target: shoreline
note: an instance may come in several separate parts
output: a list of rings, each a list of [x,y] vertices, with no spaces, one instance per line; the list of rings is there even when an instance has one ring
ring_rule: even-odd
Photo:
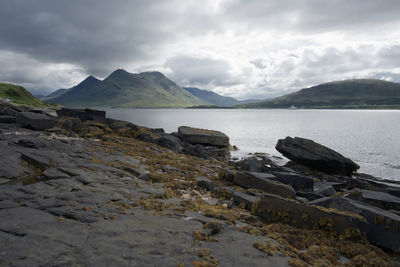
[[[4,262],[16,266],[45,264],[62,260],[66,265],[124,265],[128,264],[178,266],[220,266],[242,264],[273,266],[301,266],[305,264],[350,264],[376,262],[383,266],[398,263],[399,242],[400,210],[397,202],[397,183],[386,184],[367,175],[326,173],[294,162],[281,166],[261,153],[233,163],[226,157],[229,150],[226,135],[215,131],[181,127],[178,133],[166,134],[160,129],[152,129],[117,120],[107,119],[105,113],[91,110],[79,111],[66,109],[63,116],[56,118],[29,110],[19,111],[0,104],[3,120],[0,124],[0,144],[2,148],[2,162],[0,192],[0,242],[3,242]],[[369,242],[384,248],[384,252]],[[23,116],[30,118],[27,122]]]

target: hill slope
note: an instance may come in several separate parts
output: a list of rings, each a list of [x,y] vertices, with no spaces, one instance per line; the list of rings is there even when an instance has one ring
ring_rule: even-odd
[[[219,106],[222,107],[234,107],[235,105],[253,103],[260,102],[264,100],[252,99],[242,100],[238,100],[232,97],[228,97],[220,95],[214,92],[193,87],[184,87],[185,91],[186,90],[195,96],[208,102],[213,105]]]
[[[159,72],[145,72],[138,74],[129,73],[119,68],[102,81],[90,76],[83,81],[60,96],[51,99],[50,101],[70,107],[123,107],[127,108],[134,107],[185,107],[197,105],[206,105],[210,103],[194,96],[190,93],[177,85]]]
[[[300,90],[300,91],[262,102],[237,106],[241,108],[287,108],[293,105],[302,108],[400,108],[400,84],[398,83],[369,79],[357,79],[353,80],[349,80],[333,82],[323,84]]]
[[[42,102],[38,99],[32,96],[32,94],[24,88],[24,87],[6,83],[0,83],[0,98],[4,99],[8,99],[17,104],[22,104],[27,105],[33,107],[46,107],[47,105]]]

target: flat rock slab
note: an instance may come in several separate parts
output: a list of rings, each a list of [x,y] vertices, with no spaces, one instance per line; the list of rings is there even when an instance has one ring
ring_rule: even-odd
[[[221,132],[212,130],[202,129],[189,127],[185,126],[178,127],[178,133],[183,141],[192,144],[198,144],[216,146],[225,147],[229,147],[229,137],[225,134]]]
[[[344,197],[328,197],[319,199],[309,203],[311,204],[329,208],[333,208],[355,213],[359,214],[365,218],[369,224],[366,230],[367,238],[370,242],[374,243],[379,246],[398,252],[400,252],[400,216],[385,210],[375,207],[366,205],[360,202]]]
[[[287,137],[284,139],[279,139],[275,148],[286,157],[293,161],[293,162],[302,164],[329,174],[350,175],[360,167],[351,160],[345,157],[333,150],[311,140],[297,137],[293,138]]]
[[[272,179],[291,186],[297,191],[298,190],[309,192],[313,192],[314,183],[314,179],[310,177],[292,172],[284,172],[272,171],[274,172],[270,172],[277,178]]]
[[[321,229],[335,232],[340,234],[350,228],[358,228],[362,232],[366,232],[368,224],[362,217],[356,214],[344,213],[339,211],[329,210],[306,204],[295,201],[296,200],[285,199],[275,195],[264,194],[259,201],[254,204],[253,210],[258,215],[269,221],[276,222],[276,221],[290,224],[298,227],[302,227],[312,229]]]
[[[360,189],[353,193],[348,195],[348,197],[357,200],[361,202],[381,208],[387,210],[393,210],[400,211],[400,198],[385,192],[374,191],[368,190],[360,190]]]
[[[245,188],[252,188],[260,190],[269,193],[278,195],[287,198],[295,198],[296,194],[293,188],[290,186],[271,180],[277,178],[271,174],[266,173],[252,172],[238,172],[234,178],[233,182],[236,184],[241,186]]]
[[[16,122],[16,118],[15,116],[1,115],[0,116],[0,123],[14,123]]]
[[[30,112],[20,112],[17,117],[17,121],[22,127],[31,129],[36,130],[43,130],[48,129],[54,127],[56,123],[55,119],[46,115]]]
[[[21,158],[21,154],[13,150],[6,147],[2,147],[1,149],[0,158],[0,178],[7,179],[14,179],[19,177],[23,175],[24,173],[23,162]]]

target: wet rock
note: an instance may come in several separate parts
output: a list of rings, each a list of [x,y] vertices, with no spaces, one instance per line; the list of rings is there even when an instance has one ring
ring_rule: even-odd
[[[78,118],[83,122],[90,120],[91,121],[105,122],[106,121],[105,116],[106,116],[106,112],[105,111],[90,109],[76,109],[62,108],[56,111],[56,112],[58,116],[64,116],[69,117]]]
[[[291,186],[297,191],[299,190],[302,191],[307,191],[309,192],[313,191],[314,183],[314,179],[310,177],[302,175],[292,172],[281,172],[273,171],[275,172],[270,172],[277,178],[272,179]]]
[[[218,131],[209,130],[189,127],[185,126],[178,127],[178,132],[181,137],[182,141],[192,144],[198,144],[215,146],[224,147],[229,147],[229,137],[223,133]]]
[[[348,197],[357,200],[361,202],[381,208],[387,210],[395,210],[400,211],[400,198],[394,196],[385,192],[372,191],[368,190],[363,190],[357,189],[359,190],[353,190],[351,194],[348,195]]]
[[[336,191],[330,182],[325,182],[325,181],[323,182],[318,182],[314,184],[314,193],[325,196],[331,196],[335,194],[336,192]]]
[[[369,224],[366,230],[367,239],[371,242],[379,246],[398,252],[400,251],[400,216],[376,207],[373,207],[345,197],[326,197],[309,203],[312,204],[329,208],[333,208],[355,213],[359,214],[365,218]]]
[[[271,180],[275,178],[272,174],[252,172],[238,172],[234,178],[233,182],[236,184],[246,188],[252,188],[264,191],[265,192],[278,195],[287,198],[295,198],[296,194],[294,189],[290,186]]]
[[[330,231],[334,231],[340,234],[350,228],[358,228],[362,232],[366,232],[368,225],[360,215],[340,212],[339,210],[328,210],[314,206],[307,205],[296,201],[295,200],[285,199],[275,195],[269,194],[264,194],[259,201],[257,201],[254,205],[253,211],[258,215],[269,221],[273,222],[277,221],[294,225],[298,227],[310,228],[313,229],[318,228]]]
[[[203,188],[209,191],[213,191],[215,186],[215,184],[209,179],[205,177],[203,177],[199,176],[201,177],[196,177],[195,179],[198,186]]]
[[[17,121],[22,127],[31,129],[36,130],[42,130],[49,129],[55,126],[56,122],[57,121],[53,118],[46,115],[34,113],[32,112],[19,112],[17,116]]]
[[[311,140],[297,137],[293,138],[287,137],[284,139],[280,139],[275,148],[286,157],[295,162],[308,166],[326,173],[344,175],[350,175],[360,167],[351,160],[345,157],[333,150],[317,143]]]
[[[15,123],[16,121],[16,117],[14,116],[4,115],[0,115],[0,123]]]
[[[172,135],[167,134],[163,134],[159,139],[157,139],[156,143],[160,146],[165,147],[175,152],[176,153],[181,153],[183,148],[183,145],[182,141],[178,138]]]

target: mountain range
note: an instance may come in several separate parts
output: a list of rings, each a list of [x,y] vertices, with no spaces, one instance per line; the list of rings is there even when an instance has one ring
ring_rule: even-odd
[[[400,109],[400,83],[389,82],[387,81],[371,79],[353,79],[326,83],[303,89],[299,91],[279,97],[267,100],[262,102],[240,105],[237,107],[244,108],[287,108],[293,106],[300,108],[324,108],[341,109],[345,108],[354,109],[371,108],[384,109],[391,108]]]

